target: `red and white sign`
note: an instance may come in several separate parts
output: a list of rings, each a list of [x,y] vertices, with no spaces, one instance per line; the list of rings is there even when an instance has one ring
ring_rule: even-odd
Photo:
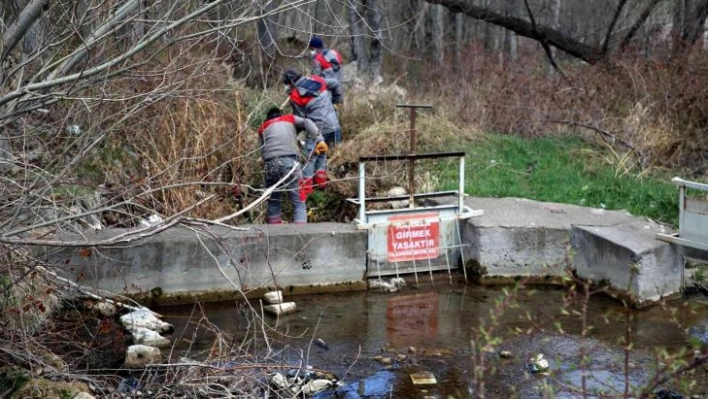
[[[439,256],[439,217],[437,213],[426,213],[428,214],[406,215],[392,216],[388,218],[390,223],[387,236],[388,258],[388,262],[396,262],[435,258]]]

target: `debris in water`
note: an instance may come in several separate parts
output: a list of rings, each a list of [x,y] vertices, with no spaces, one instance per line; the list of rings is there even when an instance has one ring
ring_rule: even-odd
[[[530,371],[534,373],[538,373],[545,372],[549,369],[550,366],[548,361],[544,358],[543,354],[539,353],[531,358],[530,362],[527,366]]]
[[[318,338],[315,340],[315,344],[321,348],[327,350],[329,350],[329,347],[325,341],[320,338]]]
[[[417,373],[410,374],[410,376],[414,385],[422,385],[437,384],[436,378],[433,373],[429,372],[419,372]]]
[[[513,356],[513,354],[509,351],[503,350],[499,352],[499,356],[503,358],[512,358]]]

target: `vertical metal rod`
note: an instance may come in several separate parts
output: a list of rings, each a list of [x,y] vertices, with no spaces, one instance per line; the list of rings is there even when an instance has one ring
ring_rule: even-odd
[[[682,233],[681,229],[685,224],[684,216],[685,204],[685,187],[683,184],[679,186],[679,236],[680,238]],[[683,264],[681,266],[681,286],[682,290],[685,289],[686,279],[685,274],[686,264],[686,260],[683,256],[679,257],[683,260]],[[681,252],[681,256],[684,250],[682,247]]]
[[[376,258],[376,262],[378,278],[380,286],[381,287],[383,287],[381,273],[380,267],[380,263],[377,255]]]
[[[416,148],[416,107],[411,107],[410,112],[410,151],[409,149],[410,154],[415,154]],[[409,208],[415,208],[414,198],[416,187],[415,189],[414,170],[415,162],[412,158],[409,162],[409,166],[408,170],[409,176]]]
[[[445,256],[446,260],[447,268],[450,284],[452,284],[452,280],[450,264],[449,255],[449,248],[447,242],[448,241],[444,238],[446,237],[444,230],[441,235],[443,240],[443,245],[445,249]]]
[[[413,269],[415,278],[416,286],[419,284],[416,265],[415,258],[415,256],[412,260]],[[409,236],[410,238],[411,230],[411,226],[409,222],[408,226],[408,230]]]
[[[459,178],[458,209],[458,214],[463,213],[464,205],[464,189],[465,183],[464,185],[465,173],[465,156],[461,156],[459,164]]]
[[[457,219],[456,223],[457,237],[459,247],[461,264],[463,271],[465,282],[466,283],[468,283],[468,279],[466,271],[464,254],[463,251],[463,244],[461,238],[460,223],[463,223],[464,221],[460,219]]]
[[[682,184],[679,187],[679,212],[680,210],[679,217],[679,238],[681,234],[680,228],[683,226],[685,227],[685,194],[686,186]]]
[[[366,213],[365,200],[365,162],[359,162],[359,187],[358,191],[359,201],[359,217],[360,223],[367,223],[365,217]]]
[[[434,280],[432,268],[431,258],[429,256],[428,258],[429,274],[432,286],[433,284],[434,286]]]

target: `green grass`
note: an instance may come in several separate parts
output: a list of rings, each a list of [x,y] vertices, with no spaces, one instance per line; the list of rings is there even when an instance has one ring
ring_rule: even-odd
[[[661,176],[646,174],[640,178],[635,173],[626,173],[606,160],[613,160],[603,149],[595,148],[577,138],[546,137],[534,139],[525,139],[513,136],[490,135],[484,140],[476,142],[461,150],[466,150],[465,190],[468,195],[484,197],[521,197],[540,201],[564,203],[608,209],[624,209],[637,216],[644,216],[676,227],[678,223],[678,201],[677,188],[670,181],[671,176]],[[448,164],[443,167],[440,182],[443,190],[455,190],[457,185],[457,168]]]

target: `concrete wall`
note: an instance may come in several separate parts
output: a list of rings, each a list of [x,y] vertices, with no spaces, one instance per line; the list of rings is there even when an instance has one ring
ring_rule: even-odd
[[[631,295],[630,301],[639,306],[681,293],[683,273],[683,262],[678,248],[672,244],[654,239],[655,230],[645,226],[628,223],[609,227],[587,226],[575,226],[572,231],[572,244],[575,251],[574,262],[578,276],[598,282],[605,282],[615,289]]]
[[[358,231],[352,224],[318,223],[304,227],[296,225],[258,225],[249,227],[246,231],[236,231],[222,227],[200,228],[171,228],[159,234],[124,245],[93,249],[71,248],[45,251],[45,259],[50,263],[59,265],[67,277],[83,285],[118,293],[138,294],[153,291],[174,298],[186,298],[193,294],[214,294],[277,285],[287,291],[296,287],[310,287],[315,291],[318,286],[363,282],[366,260],[366,231]],[[92,241],[122,234],[127,230],[113,230],[84,237],[63,237],[63,239]]]

